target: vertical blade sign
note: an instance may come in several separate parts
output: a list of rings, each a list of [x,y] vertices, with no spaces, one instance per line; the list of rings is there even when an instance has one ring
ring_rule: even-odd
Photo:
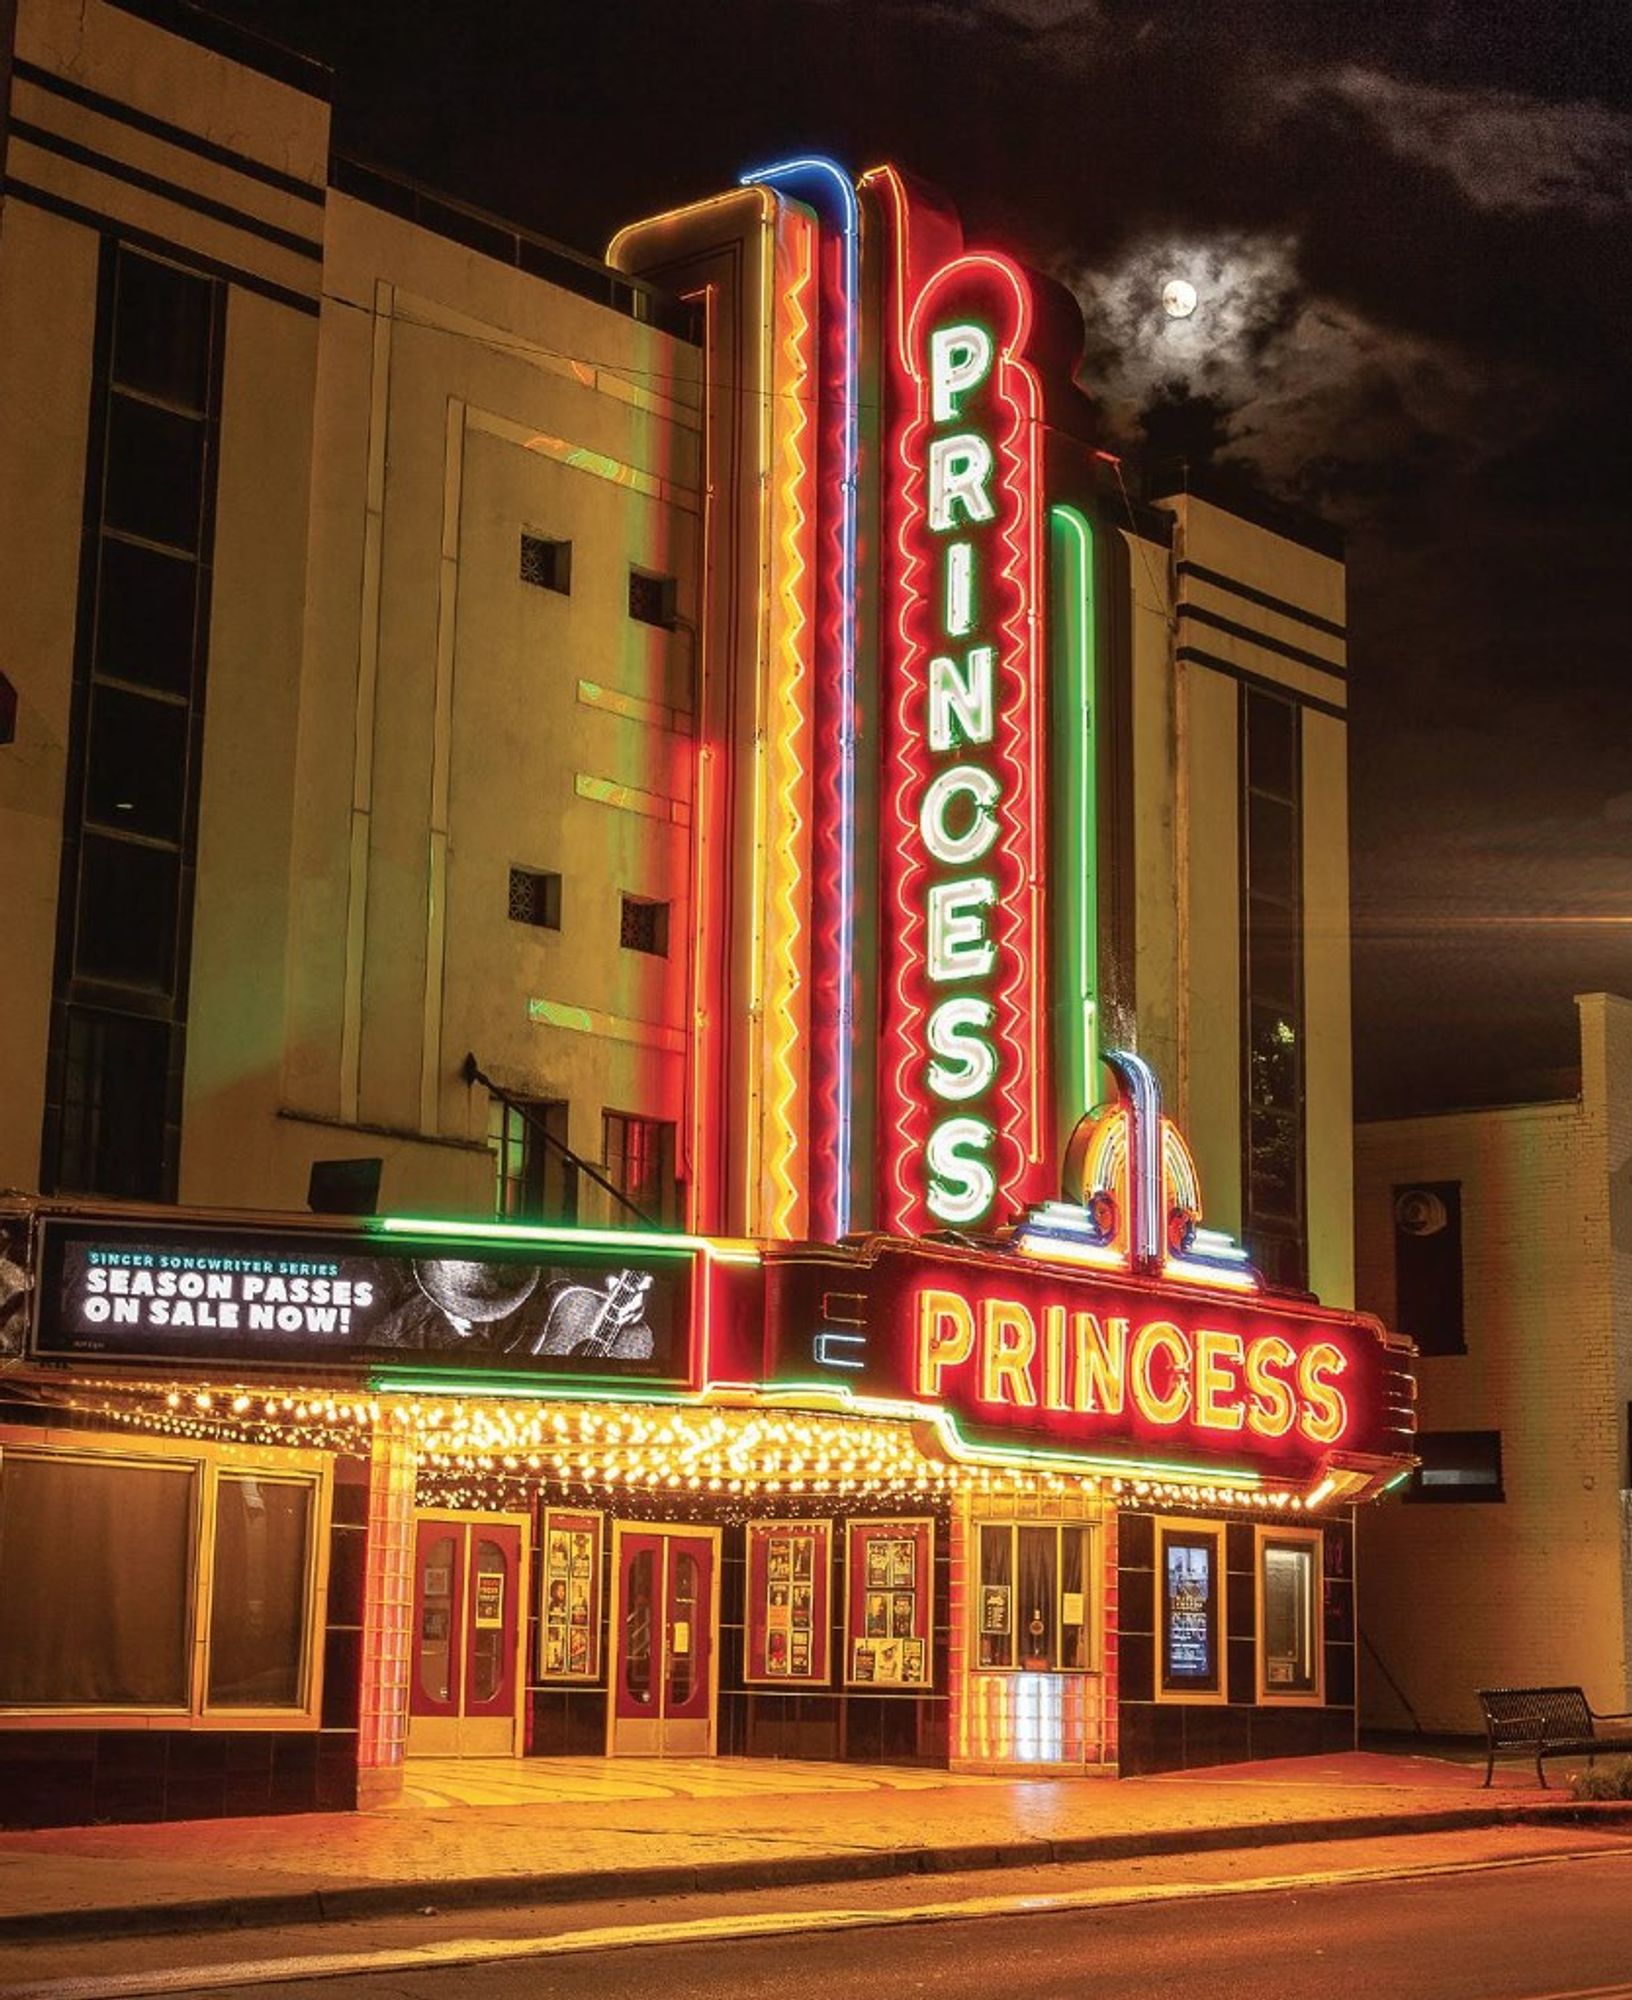
[[[1043,1014],[1043,718],[1036,590],[1040,581],[1039,394],[1024,356],[1032,301],[1024,273],[1001,256],[961,255],[944,264],[920,290],[905,330],[904,371],[915,408],[897,437],[897,625],[890,637],[890,793],[887,846],[883,1205],[888,1226],[903,1234],[992,1227],[1038,1192],[1046,1161],[1047,1052]]]

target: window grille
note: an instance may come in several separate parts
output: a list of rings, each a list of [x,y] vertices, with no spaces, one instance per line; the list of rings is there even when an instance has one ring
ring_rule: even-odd
[[[561,877],[559,873],[536,871],[512,867],[509,872],[508,916],[512,921],[559,930],[561,925]]]
[[[668,952],[669,905],[665,902],[625,896],[621,900],[620,943],[622,948],[652,955],[666,956]]]

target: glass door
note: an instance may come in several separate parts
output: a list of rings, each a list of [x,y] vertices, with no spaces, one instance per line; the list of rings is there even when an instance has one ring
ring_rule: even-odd
[[[449,1515],[424,1515],[416,1522],[412,1674],[410,1686],[408,1754],[414,1756],[506,1756],[520,1753],[521,1645],[525,1624],[522,1614],[527,1528],[525,1517],[477,1517]]]
[[[717,1632],[718,1531],[620,1525],[615,1529],[617,1586],[612,1621],[613,1684],[608,1747],[614,1755],[713,1755]]]

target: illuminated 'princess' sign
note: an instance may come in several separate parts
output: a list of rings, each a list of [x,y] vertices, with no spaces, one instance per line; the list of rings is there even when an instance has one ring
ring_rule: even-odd
[[[1182,1428],[1219,1439],[1239,1433],[1256,1440],[1300,1439],[1316,1447],[1341,1443],[1351,1430],[1351,1410],[1341,1384],[1354,1371],[1349,1353],[1330,1337],[1294,1341],[1283,1331],[1242,1326],[1192,1325],[1130,1309],[1098,1312],[1057,1299],[1036,1306],[990,1291],[981,1296],[925,1285],[917,1293],[914,1389],[918,1398],[937,1403],[952,1401],[990,1415],[1008,1408],[1061,1419],[1082,1419],[1085,1434],[1112,1420],[1133,1417],[1153,1435]]]
[[[1040,533],[1037,382],[1024,358],[1032,305],[1025,275],[1001,256],[935,253],[947,248],[945,219],[921,220],[898,180],[886,173],[876,188],[896,240],[897,361],[893,398],[902,418],[894,437],[886,648],[885,1029],[882,1068],[882,1206],[890,1227],[903,1234],[991,1226],[1034,1193],[1043,1156],[1048,1053],[1042,1011],[1042,714],[1036,605]]]

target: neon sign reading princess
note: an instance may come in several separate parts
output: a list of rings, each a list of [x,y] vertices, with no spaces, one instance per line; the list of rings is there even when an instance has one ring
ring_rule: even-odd
[[[1019,271],[1002,258],[974,255],[951,260],[924,285],[912,315],[907,358],[918,407],[902,438],[902,675],[896,704],[894,881],[897,919],[894,1031],[893,1225],[907,1234],[938,1226],[979,1227],[1021,1202],[1049,1144],[1042,1128],[1047,1050],[1035,998],[1041,989],[1041,706],[1037,699],[1035,382],[1020,355],[1030,314],[1029,291]]]
[[[919,814],[919,836],[939,872],[927,892],[927,978],[936,997],[927,1018],[928,1089],[940,1106],[955,1107],[985,1096],[997,1076],[998,1060],[992,1037],[997,1011],[983,991],[997,960],[989,917],[998,892],[986,865],[997,840],[1001,779],[966,753],[991,747],[994,736],[996,647],[976,631],[976,544],[966,530],[994,520],[992,448],[978,431],[958,428],[930,437],[927,460],[928,525],[942,543],[941,637],[963,648],[932,655],[927,673],[928,745],[933,754],[958,758],[940,767],[925,789]],[[955,1225],[977,1219],[990,1207],[997,1183],[990,1158],[996,1133],[987,1120],[952,1111],[933,1125],[928,1142],[928,1207],[941,1221]],[[995,358],[990,335],[977,324],[963,323],[934,330],[929,337],[931,413],[935,425],[960,423],[964,398],[988,378]]]

